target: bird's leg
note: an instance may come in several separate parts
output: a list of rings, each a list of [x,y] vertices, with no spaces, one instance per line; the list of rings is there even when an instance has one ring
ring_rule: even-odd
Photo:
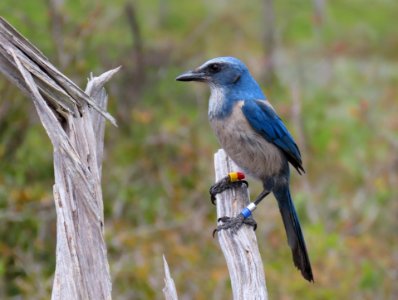
[[[218,219],[218,222],[222,222],[223,224],[217,226],[217,227],[213,232],[213,238],[215,233],[227,229],[231,229],[232,233],[236,234],[240,227],[244,224],[254,227],[252,228],[256,231],[257,225],[256,221],[251,217],[252,213],[256,208],[259,203],[271,192],[264,189],[257,197],[254,202],[252,202],[247,206],[235,217],[229,217],[225,216]]]
[[[211,197],[211,201],[214,205],[215,204],[216,196],[217,194],[221,193],[226,190],[232,188],[241,187],[243,183],[244,184],[248,187],[248,182],[245,180],[243,180],[245,177],[244,173],[240,172],[232,172],[228,174],[228,175],[217,182],[210,187],[209,192]]]

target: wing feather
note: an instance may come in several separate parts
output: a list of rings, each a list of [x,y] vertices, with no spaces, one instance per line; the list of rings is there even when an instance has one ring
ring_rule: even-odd
[[[293,138],[280,118],[272,108],[272,107],[262,100],[246,100],[242,107],[242,111],[249,123],[253,128],[256,131],[269,142],[272,143],[282,150],[291,164],[295,167],[299,174],[305,173],[302,163],[301,155],[298,147]]]

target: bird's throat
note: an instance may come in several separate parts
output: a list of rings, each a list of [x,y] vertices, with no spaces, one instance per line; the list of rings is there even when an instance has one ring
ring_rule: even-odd
[[[216,118],[216,119],[223,118],[224,118],[230,115],[232,110],[233,103],[234,102],[227,98],[225,92],[223,88],[215,86],[211,86],[211,93],[209,101],[208,114],[210,120]]]

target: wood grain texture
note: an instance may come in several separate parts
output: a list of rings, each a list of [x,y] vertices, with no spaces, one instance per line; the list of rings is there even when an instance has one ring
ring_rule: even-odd
[[[220,231],[217,235],[222,251],[225,257],[230,275],[233,295],[233,299],[238,300],[253,300],[268,299],[263,265],[259,251],[255,233],[252,228],[245,225],[234,235],[228,230]],[[244,207],[249,204],[249,197],[247,187],[241,187],[243,188],[231,189],[217,195],[217,218],[225,216],[234,217],[241,212]],[[222,148],[214,155],[214,161],[216,177],[216,182],[231,172],[239,170],[239,167],[228,157]]]
[[[43,97],[48,103],[52,107],[59,113],[66,115],[69,113],[76,113],[76,107],[79,111],[83,104],[88,104],[116,126],[116,121],[109,113],[99,107],[97,103],[83,91],[73,82],[53,66],[43,54],[4,19],[0,16],[0,70],[7,78],[21,89],[26,94],[30,95],[28,88],[17,67],[12,52],[17,55],[20,62],[24,67],[33,77],[35,82]]]
[[[111,299],[111,281],[104,235],[104,223],[101,178],[105,117],[115,124],[115,120],[106,111],[107,96],[103,86],[119,69],[111,70],[98,77],[90,77],[85,93],[52,65],[43,54],[24,38],[2,18],[0,18],[0,71],[32,99],[41,121],[54,147],[54,168],[55,182],[53,189],[57,220],[56,266],[52,294],[53,300],[86,299]]]

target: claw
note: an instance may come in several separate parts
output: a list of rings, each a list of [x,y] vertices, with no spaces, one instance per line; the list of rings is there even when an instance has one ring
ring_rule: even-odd
[[[225,217],[221,217],[217,219],[217,222],[223,222],[224,223],[231,219],[230,217],[224,216]]]
[[[257,228],[257,224],[255,220],[251,217],[245,219],[243,215],[239,214],[238,216],[234,217],[229,217],[225,216],[217,219],[218,222],[223,222],[223,224],[217,226],[217,228],[213,230],[213,239],[214,237],[216,232],[220,232],[222,230],[231,229],[232,234],[236,234],[242,225],[245,224],[253,227],[254,232]]]
[[[211,203],[214,205],[216,205],[216,197],[212,194],[210,192],[211,198]]]
[[[214,239],[215,237],[216,232],[218,232],[217,229],[217,228],[213,230],[212,235]]]
[[[211,201],[213,205],[215,205],[216,197],[216,195],[230,188],[234,188],[241,187],[244,183],[248,189],[249,185],[247,181],[246,180],[232,181],[231,181],[229,176],[227,176],[222,179],[210,187],[209,192],[211,197]]]

